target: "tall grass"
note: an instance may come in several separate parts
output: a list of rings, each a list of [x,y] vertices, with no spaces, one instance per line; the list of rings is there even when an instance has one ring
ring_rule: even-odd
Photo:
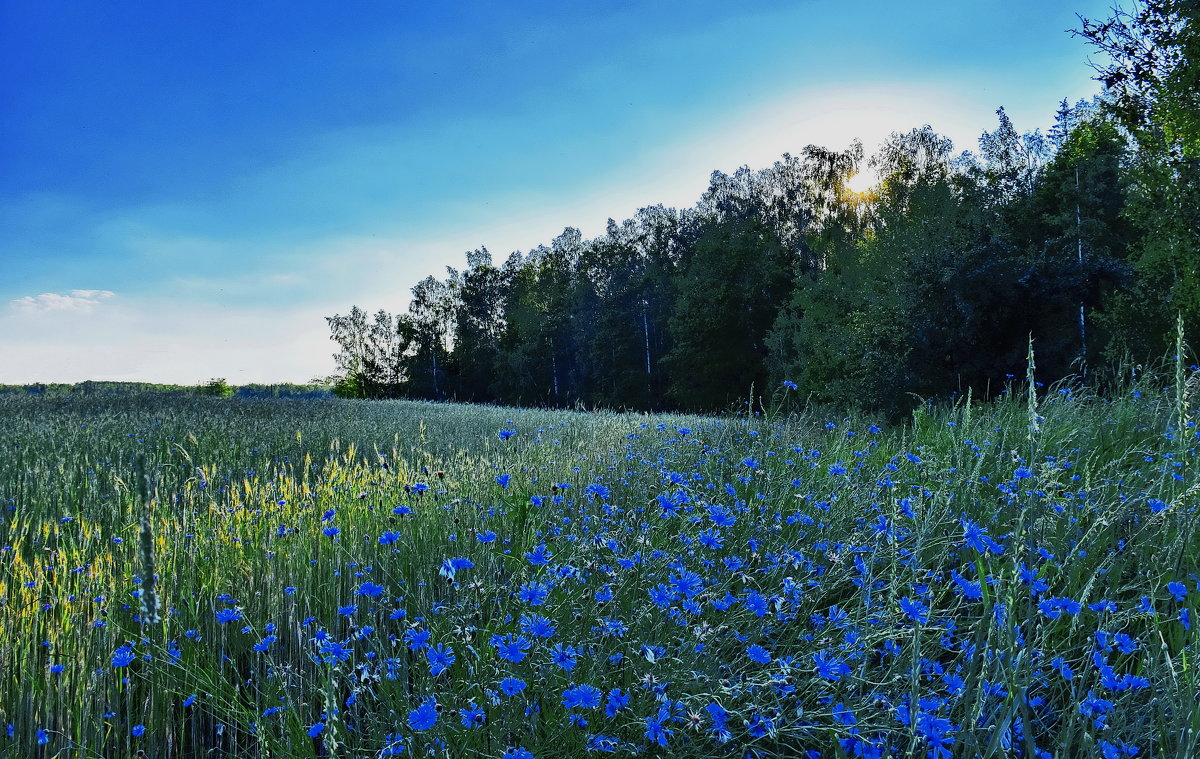
[[[1143,382],[1108,400],[1061,387],[1030,395],[1016,390],[996,403],[921,408],[908,425],[885,430],[849,419],[764,415],[722,419],[540,411],[399,402],[0,398],[0,641],[0,756],[521,756],[554,757],[604,753],[685,756],[1132,756],[1187,757],[1197,753],[1196,607],[1198,572],[1195,406],[1187,372],[1165,388]]]

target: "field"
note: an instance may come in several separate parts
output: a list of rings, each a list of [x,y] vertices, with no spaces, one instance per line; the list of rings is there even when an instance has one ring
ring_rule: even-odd
[[[1196,654],[1198,587],[1196,436],[1185,381],[1166,389],[1143,383],[1107,400],[1054,389],[1032,399],[1018,388],[996,403],[920,409],[906,425],[881,429],[866,420],[769,413],[715,419],[530,410],[396,402],[250,400],[148,396],[50,399],[0,398],[0,757],[324,756],[567,757],[597,754],[696,757],[1193,757],[1200,749]]]

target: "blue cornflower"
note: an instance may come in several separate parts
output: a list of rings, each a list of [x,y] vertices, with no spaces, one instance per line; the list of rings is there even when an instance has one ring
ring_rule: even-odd
[[[845,675],[851,673],[851,668],[841,659],[822,650],[813,654],[813,660],[818,677],[834,682],[838,681]]]
[[[340,528],[334,526],[330,526],[323,529],[323,534],[328,537],[333,538],[337,536],[341,532]]]
[[[1139,647],[1138,641],[1127,634],[1123,633],[1117,633],[1113,636],[1113,640],[1118,649],[1125,655],[1130,655],[1136,652]]]
[[[36,732],[37,745],[46,745],[49,741],[49,737],[47,731],[39,728]]]
[[[363,582],[356,591],[356,594],[371,597],[381,596],[385,589],[382,585],[371,582]]]
[[[956,586],[955,591],[968,599],[975,600],[982,599],[983,596],[981,583],[970,581],[954,570],[951,574],[952,579]]]
[[[347,604],[349,605],[339,606],[337,611],[339,615],[350,617],[354,615],[357,611],[358,607],[356,604]]]
[[[444,672],[452,666],[456,659],[455,651],[450,647],[440,643],[435,646],[426,649],[426,656],[429,662],[431,675],[436,677]]]
[[[499,685],[500,690],[507,696],[514,696],[524,691],[527,686],[526,682],[519,678],[510,676],[502,679]]]
[[[1038,610],[1051,619],[1056,619],[1064,613],[1071,615],[1078,614],[1082,609],[1082,605],[1076,601],[1067,597],[1052,597],[1041,600],[1038,605]]]
[[[951,759],[952,753],[948,747],[955,742],[955,738],[948,734],[953,731],[953,724],[947,719],[923,711],[918,714],[916,732],[925,739],[929,748],[927,755],[932,759]]]
[[[390,733],[385,735],[384,740],[388,742],[381,747],[377,755],[381,757],[392,756],[398,756],[404,753],[406,749],[403,737],[398,734],[392,734]]]
[[[517,431],[514,429],[500,429],[497,434],[500,440],[507,440],[515,435]]]
[[[1147,500],[1147,504],[1153,514],[1157,514],[1169,508],[1169,504],[1160,499],[1151,498]]]
[[[461,722],[464,727],[472,728],[481,726],[484,722],[486,718],[485,712],[472,700],[466,708],[459,711]]]
[[[675,574],[671,575],[669,582],[674,591],[686,598],[690,598],[696,595],[703,589],[704,583],[703,577],[697,573],[684,569]]]
[[[540,543],[531,551],[524,554],[525,558],[534,566],[541,566],[546,565],[553,556],[553,552],[549,551],[544,543]]]
[[[1175,601],[1182,601],[1188,593],[1188,588],[1182,583],[1177,581],[1173,581],[1166,584],[1166,590],[1173,596]]]
[[[594,734],[589,737],[584,749],[590,752],[595,751],[606,753],[614,753],[617,749],[619,742],[617,738],[600,734]]]
[[[832,713],[833,718],[839,725],[846,726],[852,726],[857,724],[858,720],[850,709],[842,702],[838,702],[834,707]]]
[[[669,607],[679,596],[675,591],[660,582],[659,584],[649,590],[649,596],[651,601],[657,606],[664,608]]]
[[[272,634],[266,636],[258,643],[253,646],[253,650],[260,652],[264,652],[268,650],[271,644],[275,642],[279,636]]]
[[[496,648],[500,658],[515,663],[519,663],[525,659],[531,647],[531,640],[523,635],[514,637],[510,632],[503,637],[497,634],[492,636],[491,641],[492,646]]]
[[[751,590],[746,593],[744,601],[745,606],[754,613],[756,617],[761,617],[766,615],[769,609],[769,602],[764,596],[756,591]]]
[[[379,537],[378,542],[382,545],[390,545],[396,543],[400,537],[399,533],[394,531],[386,531]]]
[[[330,639],[319,642],[319,650],[322,655],[322,661],[329,664],[348,660],[353,652],[352,648],[347,643],[341,643]]]
[[[487,530],[478,533],[476,536],[478,541],[485,544],[490,543],[496,540],[497,534],[493,531]]]
[[[762,664],[767,664],[771,662],[771,654],[763,647],[756,644],[752,644],[747,649],[747,656],[753,661]]]
[[[623,693],[620,688],[614,688],[608,692],[605,708],[606,717],[612,718],[622,709],[627,707],[631,698],[631,694]]]
[[[404,637],[410,651],[417,651],[423,649],[428,646],[431,635],[430,631],[417,628],[411,628],[405,632]]]
[[[645,721],[646,729],[643,735],[652,742],[662,746],[666,746],[668,742],[669,737],[673,735],[674,731],[667,728],[663,725],[664,716],[660,710],[659,714],[653,717],[647,717]]]
[[[435,698],[431,696],[423,700],[417,708],[409,712],[408,719],[408,723],[410,728],[415,731],[424,731],[432,728],[437,721],[438,717],[438,712]]]
[[[578,708],[589,709],[599,706],[603,694],[600,689],[589,684],[583,684],[564,690],[562,697],[563,706],[568,709]]]
[[[315,738],[319,736],[325,728],[325,722],[316,722],[308,728],[307,733],[308,737]]]
[[[698,534],[698,541],[707,548],[714,550],[720,549],[724,547],[724,537],[716,529],[707,529]]]
[[[752,470],[757,470],[761,468],[761,463],[757,460],[752,457],[746,457],[741,460],[742,465]]]
[[[145,732],[145,726],[142,724],[136,724],[131,730],[131,735],[134,737],[141,737]]]
[[[507,488],[512,477],[508,474],[500,474],[495,477],[495,481],[503,488]]]
[[[719,527],[727,527],[736,524],[736,518],[728,507],[718,504],[713,504],[708,506],[708,515],[713,524]]]
[[[523,747],[508,747],[504,756],[508,759],[535,759],[534,755],[529,751]]]
[[[1014,479],[1017,480],[1029,478],[1033,476],[1032,470],[1025,466],[1018,466],[1014,472]]]
[[[786,389],[794,390],[798,389],[798,385],[794,382],[790,380],[784,380],[782,383],[783,387],[788,388]]]
[[[1003,553],[1003,547],[988,535],[986,529],[964,517],[962,521],[963,535],[964,542],[977,551],[981,553],[989,552],[999,554]]]
[[[551,651],[551,661],[565,671],[571,671],[577,664],[578,651],[572,646],[565,646],[560,643],[555,646]]]
[[[533,636],[547,638],[553,637],[556,629],[551,619],[537,614],[532,615],[526,614],[521,617],[519,623],[522,631]]]
[[[728,712],[718,703],[714,701],[706,707],[706,711],[712,720],[713,724],[711,730],[718,743],[725,743],[731,739],[732,735],[727,726]]]
[[[194,693],[188,696],[182,703],[182,707],[190,707],[196,702],[197,698],[197,694]]]
[[[899,605],[902,612],[913,621],[923,625],[929,621],[928,612],[929,610],[927,606],[919,600],[907,596],[899,600]]]
[[[1103,716],[1112,710],[1114,706],[1113,702],[1099,697],[1090,689],[1087,696],[1079,706],[1080,712],[1083,716],[1093,718],[1097,727],[1104,724]]]
[[[128,646],[120,646],[114,653],[111,660],[112,666],[117,668],[124,667],[130,664],[136,657],[132,649]]]
[[[623,637],[628,630],[627,625],[620,620],[614,617],[609,617],[600,621],[600,627],[593,629],[598,629],[604,637]]]
[[[218,610],[215,613],[215,617],[218,623],[223,624],[241,619],[242,615],[240,610],[227,608]]]
[[[531,581],[522,585],[518,593],[519,600],[528,603],[532,606],[536,606],[544,604],[548,597],[551,587],[546,583],[538,581]]]
[[[593,483],[585,488],[585,494],[591,502],[598,497],[602,500],[608,500],[611,496],[611,490],[600,483]]]

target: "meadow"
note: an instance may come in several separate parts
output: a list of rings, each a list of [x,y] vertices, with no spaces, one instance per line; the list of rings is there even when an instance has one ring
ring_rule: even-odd
[[[905,424],[880,427],[865,419],[771,411],[705,418],[401,402],[260,400],[175,397],[0,398],[0,757],[571,757],[587,755],[709,757],[1193,757],[1200,751],[1195,615],[1200,595],[1194,382],[1181,370],[1167,388],[1146,379],[1103,399],[1063,386],[1029,394],[1018,385],[998,401],[921,407]]]

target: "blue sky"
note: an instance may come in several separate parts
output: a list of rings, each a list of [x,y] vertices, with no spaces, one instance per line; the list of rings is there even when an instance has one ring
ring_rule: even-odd
[[[403,311],[410,287],[423,276],[462,264],[464,251],[486,245],[497,258],[547,242],[569,225],[591,237],[645,205],[690,206],[715,170],[761,167],[812,142],[842,149],[857,136],[870,151],[889,132],[930,124],[968,150],[1003,105],[1021,131],[1050,125],[1058,101],[1094,95],[1086,45],[1066,32],[1083,16],[1106,17],[1110,2],[1005,0],[709,2],[338,3],[287,2],[115,3],[83,2],[0,3],[0,383],[116,379],[193,383],[219,375],[235,382],[303,381],[333,370],[324,316],[359,306]]]

